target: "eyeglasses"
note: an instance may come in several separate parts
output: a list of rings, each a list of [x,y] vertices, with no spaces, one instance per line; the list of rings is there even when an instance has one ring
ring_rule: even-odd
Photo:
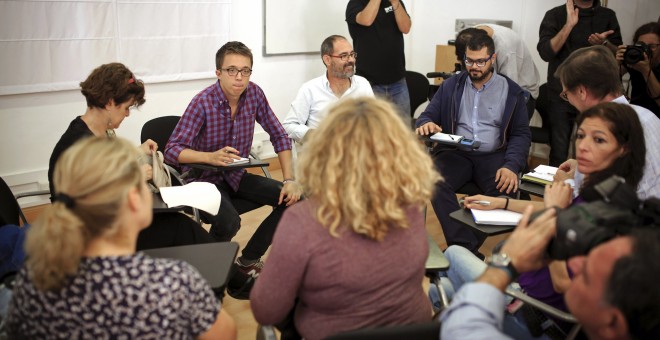
[[[357,54],[356,52],[353,52],[349,53],[343,53],[339,55],[328,55],[335,58],[339,58],[343,61],[346,61],[351,57],[355,59],[357,59]]]
[[[493,54],[492,54],[487,57],[488,58],[483,59],[473,60],[466,57],[468,56],[464,56],[464,61],[466,66],[470,67],[476,64],[477,67],[482,67],[492,58]]]
[[[252,69],[246,68],[240,69],[240,70],[234,67],[229,67],[231,68],[221,69],[219,70],[224,71],[228,73],[228,75],[233,77],[235,76],[240,72],[242,76],[247,77],[251,75],[252,71]]]
[[[568,95],[567,97],[568,90],[565,90],[559,94],[560,98],[563,99],[563,100],[568,102]]]
[[[648,48],[652,51],[655,51],[660,45],[660,44],[647,44]]]

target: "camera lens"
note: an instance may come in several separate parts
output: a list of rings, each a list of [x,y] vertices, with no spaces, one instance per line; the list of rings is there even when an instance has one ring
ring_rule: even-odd
[[[649,60],[651,58],[651,54],[646,44],[642,42],[639,42],[633,45],[628,45],[624,53],[623,58],[623,62],[628,65],[632,65],[644,60],[645,54],[649,56]]]

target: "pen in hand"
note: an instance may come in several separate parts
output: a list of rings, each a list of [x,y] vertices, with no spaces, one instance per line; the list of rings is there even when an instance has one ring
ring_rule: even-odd
[[[491,202],[482,200],[476,200],[478,201],[473,201],[468,203],[472,203],[484,206],[489,206]]]

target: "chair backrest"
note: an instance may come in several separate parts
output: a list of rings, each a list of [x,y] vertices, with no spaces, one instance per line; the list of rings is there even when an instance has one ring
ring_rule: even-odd
[[[413,339],[420,340],[437,340],[440,336],[440,322],[427,322],[425,323],[407,325],[391,326],[379,328],[357,330],[340,333],[326,338],[326,340],[368,340],[372,339],[385,340]]]
[[[411,71],[406,71],[406,81],[408,88],[410,98],[411,118],[413,117],[416,110],[421,104],[427,101],[429,92],[429,81],[427,77],[422,74],[417,72]]]
[[[195,267],[212,288],[216,289],[225,285],[227,281],[239,247],[237,243],[233,242],[217,242],[213,243],[199,244],[151,249],[146,249],[142,251],[151,257],[176,259],[185,261]],[[208,261],[211,257],[214,261]]]
[[[20,207],[16,199],[11,190],[5,181],[0,177],[0,226],[10,224],[19,225]]]
[[[141,132],[141,142],[144,143],[147,139],[151,139],[157,143],[159,150],[163,151],[170,137],[181,117],[179,116],[161,116],[147,121],[143,126]]]

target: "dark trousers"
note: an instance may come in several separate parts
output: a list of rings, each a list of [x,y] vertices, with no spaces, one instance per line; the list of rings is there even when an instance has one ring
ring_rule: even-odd
[[[211,236],[201,225],[182,213],[174,212],[166,213],[155,213],[151,225],[138,234],[136,249],[139,250],[195,244],[206,243],[210,243],[215,241]]]
[[[448,245],[459,245],[464,247],[476,254],[487,236],[452,219],[449,214],[460,209],[455,193],[457,189],[469,182],[474,182],[485,195],[494,196],[503,195],[496,188],[495,176],[497,171],[504,164],[504,152],[500,151],[479,153],[454,150],[445,150],[434,155],[435,166],[444,178],[444,181],[436,185],[436,189],[432,201],[432,205],[443,230],[444,235]]]
[[[570,103],[561,99],[556,91],[548,88],[548,97],[547,104],[548,118],[550,125],[550,143],[549,166],[558,166],[568,158],[568,153],[570,145],[572,131],[578,112]]]
[[[248,211],[237,210],[238,200],[246,201],[261,206],[266,205],[274,207],[273,211],[259,226],[243,250],[241,256],[247,260],[257,260],[266,252],[271,243],[277,225],[286,207],[285,204],[278,205],[279,196],[282,188],[282,183],[278,181],[261,176],[245,173],[241,179],[237,192],[224,182],[216,185],[222,196],[221,203],[218,213],[214,216],[203,214],[211,223],[210,234],[219,242],[230,241],[237,233],[241,224],[240,214]]]

